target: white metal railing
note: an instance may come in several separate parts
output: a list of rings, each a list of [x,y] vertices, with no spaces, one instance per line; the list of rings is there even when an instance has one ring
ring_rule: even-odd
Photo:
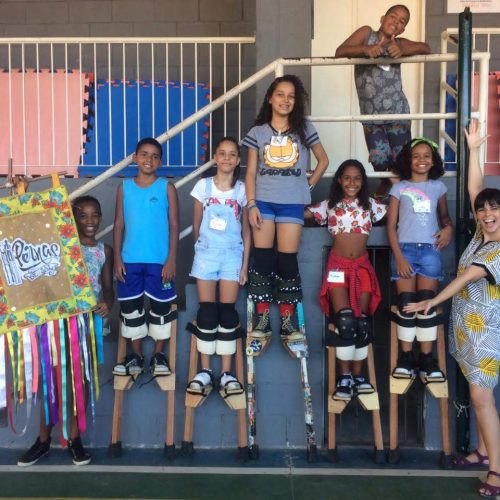
[[[113,155],[123,158],[131,153],[130,144],[134,144],[145,135],[156,136],[173,125],[171,104],[175,87],[179,102],[178,123],[202,107],[199,103],[204,95],[212,102],[214,86],[222,94],[242,81],[243,46],[255,43],[255,37],[193,37],[57,38],[0,38],[0,118],[4,124],[0,160],[0,172],[5,174],[9,159],[13,160],[15,173],[40,175],[58,167],[70,168],[75,175],[77,165],[108,167],[114,165]],[[212,114],[208,114],[207,136],[200,140],[199,123],[193,123],[195,144],[192,165],[200,165],[201,145],[211,151]],[[184,130],[180,137],[180,158],[173,162],[168,147],[164,160],[166,166],[186,164],[185,151],[191,151],[185,144]],[[231,131],[241,137],[241,96],[232,104],[237,115],[237,123],[231,123]],[[218,119],[225,134],[228,127],[226,102]],[[162,90],[165,107],[161,117],[158,108],[159,85],[166,87]],[[81,129],[90,130],[95,144],[86,144],[86,135]],[[104,135],[109,143],[104,145],[110,155],[101,154],[103,144],[98,143]],[[89,161],[84,151],[91,146],[96,154]],[[136,95],[138,112],[130,112],[127,104],[133,104]],[[188,96],[190,100],[190,110],[185,110]],[[142,97],[148,84],[147,101]],[[141,129],[152,131],[146,135]],[[123,122],[119,131],[117,122]],[[173,80],[181,84],[173,86]]]
[[[357,64],[424,63],[429,62],[438,63],[444,61],[450,62],[458,59],[458,54],[434,54],[430,55],[420,55],[396,59],[383,58],[377,59],[352,58],[354,59],[321,57],[315,58],[281,58],[272,62],[212,102],[157,138],[160,143],[168,141],[198,120],[222,106],[269,75],[283,76],[285,67],[302,66],[350,65]],[[73,198],[79,196],[95,187],[124,168],[132,162],[132,154],[83,186],[74,191],[69,197]],[[479,81],[479,94],[487,92],[487,82],[489,53],[474,52],[472,56],[473,60],[480,62]],[[386,115],[353,115],[340,117],[320,116],[310,116],[311,121],[372,121],[379,120]],[[456,118],[457,113],[419,113],[404,115],[391,115],[387,118],[417,119],[424,118]],[[205,171],[214,164],[211,160],[175,184],[180,187]],[[388,172],[367,172],[368,177],[389,177],[394,174]],[[481,122],[485,119],[487,109],[481,106],[475,115]],[[112,230],[112,224],[99,233],[100,237]],[[326,177],[333,176],[333,173],[326,173]],[[446,174],[454,177],[453,171]]]
[[[450,69],[448,64],[449,60],[442,60],[440,67],[440,105],[439,110],[442,115],[439,119],[439,137],[440,153],[443,158],[445,157],[445,145],[448,145],[456,154],[456,141],[447,134],[445,128],[446,112],[446,96],[449,95],[456,99],[457,95],[457,91],[447,83],[447,76]],[[484,74],[488,71],[487,67],[488,61],[480,58],[479,63],[479,90],[477,104],[477,111],[472,112],[472,116],[479,116],[483,133],[488,134],[488,90],[487,73],[485,79]],[[489,53],[496,49],[497,51],[498,44],[492,44],[492,37],[500,37],[500,28],[472,28],[472,37],[473,54],[481,50]],[[458,46],[458,28],[449,28],[441,33],[441,52],[445,54],[449,53],[449,48]],[[485,160],[489,158],[488,141],[482,145],[481,157]],[[475,80],[473,77],[472,82],[471,103],[475,94]],[[472,65],[472,72],[476,73],[476,64],[477,60],[473,56]],[[500,164],[500,148],[497,157],[494,162]],[[494,54],[494,58],[500,57],[500,54]],[[457,69],[453,68],[453,73],[457,73]],[[496,38],[496,42],[500,41],[500,38]]]

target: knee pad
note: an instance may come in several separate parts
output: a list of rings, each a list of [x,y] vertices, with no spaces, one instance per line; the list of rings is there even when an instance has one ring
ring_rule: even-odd
[[[299,274],[297,274],[291,279],[285,279],[280,276],[276,277],[276,290],[275,299],[278,304],[296,304],[302,301],[302,292],[301,279]]]
[[[148,332],[149,336],[155,340],[165,340],[170,338],[171,332],[171,322],[177,318],[177,311],[171,311],[171,302],[160,302],[152,299],[150,300],[151,308],[149,315],[149,325]]]
[[[145,313],[143,309],[139,310],[134,310],[129,313],[120,312],[121,326],[121,335],[125,338],[133,340],[138,340],[143,338],[148,335],[148,329],[146,324],[146,320]]]
[[[291,253],[277,252],[277,275],[285,280],[290,280],[295,278],[299,273],[298,262],[297,257],[297,253]]]
[[[354,354],[353,360],[356,361],[361,361],[367,358],[368,354],[368,347],[366,346],[363,347],[355,349]]]
[[[366,346],[373,341],[373,328],[372,317],[368,316],[362,316],[357,319],[357,325],[356,346],[359,348]]]
[[[265,302],[270,303],[273,299],[273,290],[272,275],[270,274],[266,275],[258,273],[256,269],[252,268],[249,272],[248,279],[248,297],[255,302]]]
[[[356,350],[354,345],[350,346],[344,347],[337,347],[336,350],[336,358],[342,361],[350,361],[354,360],[355,356],[355,352]]]
[[[344,340],[348,341],[352,341],[354,347],[354,340],[356,336],[358,328],[358,320],[351,309],[343,309],[338,312],[333,314],[332,318],[335,325],[336,331],[340,337]]]
[[[123,300],[119,301],[121,313],[130,314],[137,310],[137,311],[141,311],[144,307],[144,297],[142,294],[141,296],[133,299]]]
[[[273,248],[254,248],[253,253],[253,263],[251,267],[259,274],[265,276],[271,276],[276,273],[276,253]]]
[[[397,312],[392,314],[392,319],[397,325],[397,335],[399,340],[410,342],[414,341],[416,334],[416,313],[407,313],[403,311],[404,306],[412,302],[416,302],[416,293],[412,292],[403,292],[398,295],[398,308]]]
[[[201,302],[197,314],[196,326],[191,323],[188,324],[188,330],[196,336],[197,342],[197,348],[200,353],[210,355],[215,354],[217,334],[218,324],[218,313],[217,304],[212,302]]]
[[[236,339],[240,336],[239,320],[239,316],[235,308],[235,303],[219,303],[219,324],[215,353],[221,355],[233,355],[236,351]]]
[[[417,313],[416,318],[416,337],[419,342],[430,341],[436,340],[437,336],[437,327],[442,321],[441,315],[437,313],[436,308],[432,307],[425,315],[423,311]],[[417,291],[417,302],[425,300],[429,300],[435,297],[435,292],[431,290],[424,290],[426,289]]]

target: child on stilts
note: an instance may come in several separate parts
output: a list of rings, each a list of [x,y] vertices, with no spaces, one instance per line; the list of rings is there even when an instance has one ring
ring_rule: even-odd
[[[235,306],[240,286],[246,284],[251,237],[246,210],[245,186],[238,178],[240,170],[240,148],[235,138],[225,137],[216,144],[214,158],[217,169],[215,176],[198,180],[190,194],[195,199],[194,206],[193,234],[195,242],[195,256],[190,276],[196,277],[199,303],[196,324],[189,324],[189,328],[197,338],[197,348],[201,355],[201,371],[188,383],[187,392],[194,394],[206,394],[208,388],[217,385],[227,395],[243,393],[243,381],[238,381],[231,371],[232,359],[236,351],[236,340],[240,335],[240,321]],[[211,357],[215,354],[221,355],[222,364],[221,373],[216,384],[211,367]]]
[[[320,179],[328,165],[328,159],[314,126],[304,118],[307,94],[300,79],[293,75],[286,75],[275,79],[268,89],[254,126],[243,140],[243,144],[248,148],[247,170],[245,182],[248,201],[249,220],[254,240],[253,264],[249,271],[249,296],[256,304],[258,320],[253,332],[268,338],[271,334],[269,310],[273,297],[273,278],[276,279],[276,300],[279,305],[281,322],[280,333],[283,340],[300,340],[302,336],[295,323],[295,307],[302,299],[302,290],[297,258],[304,217],[304,206],[311,202],[310,191]],[[316,166],[308,180],[306,173],[309,167],[310,149],[317,160]],[[274,249],[276,243],[277,255]]]
[[[381,293],[375,272],[369,260],[366,246],[373,223],[382,219],[386,213],[386,206],[369,197],[366,172],[362,164],[358,160],[351,159],[343,162],[338,168],[332,181],[328,199],[306,208],[305,219],[314,219],[319,225],[327,225],[333,241],[320,294],[320,306],[329,319],[329,326],[326,343],[336,348],[336,356],[339,361],[340,373],[333,398],[343,400],[350,400],[354,394],[373,393],[374,388],[362,373],[364,362],[368,354],[368,346],[373,340],[372,317],[381,299]]]
[[[437,326],[443,321],[434,308],[424,313],[407,313],[404,308],[409,303],[433,298],[442,278],[441,250],[450,243],[453,233],[453,226],[448,211],[446,196],[447,187],[439,179],[444,173],[443,163],[438,151],[438,145],[424,137],[417,137],[406,145],[396,159],[395,172],[402,181],[391,188],[387,225],[387,233],[392,251],[391,266],[391,280],[395,281],[398,295],[397,303],[398,309],[393,318],[397,325],[397,334],[401,344],[401,352],[392,375],[397,378],[412,378],[418,368],[421,379],[425,382],[443,382],[445,378],[432,353],[433,342],[437,339]],[[420,356],[417,364],[413,354],[413,343],[416,338],[420,346]]]

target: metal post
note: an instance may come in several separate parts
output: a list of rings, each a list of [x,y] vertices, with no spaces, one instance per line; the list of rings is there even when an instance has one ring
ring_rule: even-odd
[[[459,43],[458,76],[457,136],[456,140],[457,148],[457,224],[456,247],[456,263],[470,241],[470,234],[468,230],[469,200],[467,188],[467,169],[469,153],[463,131],[470,121],[471,107],[472,27],[472,15],[468,6],[459,17]],[[456,448],[458,452],[468,453],[470,439],[470,422],[468,408],[470,401],[468,385],[460,369],[458,369],[456,387],[457,418],[456,423]]]

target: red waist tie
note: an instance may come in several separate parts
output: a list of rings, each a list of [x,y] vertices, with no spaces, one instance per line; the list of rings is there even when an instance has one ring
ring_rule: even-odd
[[[348,283],[350,304],[353,311],[356,317],[360,317],[362,312],[360,307],[361,291],[361,282],[359,272],[360,269],[365,269],[368,273],[370,277],[370,284],[371,290],[368,314],[372,316],[381,300],[381,293],[375,271],[369,260],[368,252],[356,259],[351,259],[337,255],[332,248],[329,255],[326,273],[323,281],[319,299],[321,308],[326,315],[329,316],[330,310],[330,305],[328,275],[329,270],[333,268],[343,271],[350,271],[350,278]]]

